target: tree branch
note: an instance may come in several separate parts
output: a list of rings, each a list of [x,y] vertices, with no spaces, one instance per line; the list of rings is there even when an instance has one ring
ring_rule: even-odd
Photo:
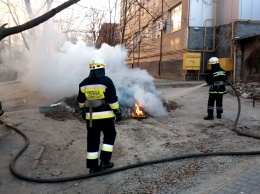
[[[23,24],[18,26],[7,28],[4,27],[6,24],[0,27],[0,40],[10,35],[14,34],[27,30],[36,26],[46,21],[51,18],[58,13],[70,6],[80,1],[81,0],[68,0],[68,1],[53,9],[46,13],[41,16],[38,17]]]

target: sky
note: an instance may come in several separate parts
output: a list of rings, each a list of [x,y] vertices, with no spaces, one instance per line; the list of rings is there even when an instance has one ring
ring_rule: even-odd
[[[114,18],[115,13],[116,14],[116,18],[115,16],[116,21],[114,22],[119,22],[120,17],[119,12],[120,14],[120,8],[119,10],[120,2],[122,0],[100,0],[90,1],[86,2],[85,0],[82,0],[78,3],[80,4],[84,4],[82,5],[86,4],[86,6],[92,6],[98,9],[103,9],[108,10],[107,15],[107,20],[109,20],[109,1],[110,1],[110,6],[111,10],[113,10],[112,14],[112,18]],[[115,3],[118,7],[116,10]],[[114,12],[116,11],[117,13]]]
[[[33,89],[38,91],[43,95],[51,99],[55,99],[57,101],[65,97],[70,97],[78,94],[79,87],[79,83],[89,75],[89,62],[92,57],[98,56],[103,58],[107,62],[106,75],[112,79],[116,88],[119,102],[122,106],[133,108],[135,103],[138,103],[149,115],[158,117],[167,115],[167,112],[161,100],[161,94],[156,88],[154,84],[154,79],[146,70],[142,70],[138,68],[129,68],[126,64],[127,54],[127,50],[120,45],[113,47],[106,44],[103,44],[100,49],[87,46],[83,41],[79,40],[74,44],[65,40],[62,33],[51,28],[47,26],[46,27],[43,33],[36,33],[43,35],[36,38],[33,45],[30,46],[30,51],[25,53],[22,58],[20,58],[16,61],[9,61],[6,58],[5,63],[9,62],[13,69],[19,72],[20,78],[25,83]]]
[[[83,8],[88,8],[93,7],[97,9],[103,10],[107,10],[107,19],[108,21],[109,11],[109,1],[111,8],[113,8],[116,1],[119,7],[121,0],[94,0],[96,1],[90,0],[82,0],[76,4],[70,6],[69,9],[66,9],[62,11],[55,16],[59,18],[65,15],[70,11],[72,10],[80,16],[86,14],[86,9]],[[14,7],[16,7],[16,12],[19,16],[20,23],[22,23],[26,22],[25,19],[25,14],[27,17],[26,9],[24,4],[24,0],[12,0],[11,2]],[[8,22],[8,17],[12,17],[8,14],[3,14],[8,12],[9,12],[7,7],[3,2],[5,2],[8,0],[3,0],[3,1],[2,3],[0,0],[0,18],[5,20],[5,22]],[[42,8],[43,2],[47,0],[34,0],[30,2],[34,13],[39,11],[38,10],[46,11],[46,5],[43,10]],[[55,0],[52,4],[51,10],[52,9],[63,3],[68,0]],[[119,22],[119,9],[117,9],[118,14],[117,12],[116,22]],[[11,20],[10,21],[12,27],[16,24]],[[112,14],[114,17],[114,10]],[[3,18],[3,15],[5,15],[5,17]]]
[[[107,14],[107,21],[109,18],[109,5],[110,3],[110,7],[113,11],[112,16],[113,16],[114,16],[115,12],[115,5],[117,2],[117,6],[119,6],[120,6],[120,1],[122,0],[81,0],[81,1],[76,4],[77,5],[72,5],[74,9],[81,11],[82,9],[83,8],[78,5],[81,5],[88,8],[93,7],[100,10],[105,10]],[[120,13],[119,7],[116,9],[117,13],[116,22],[119,22],[119,11]],[[58,1],[63,2],[62,0],[57,1],[60,2]],[[53,4],[53,8],[55,5],[56,4]]]

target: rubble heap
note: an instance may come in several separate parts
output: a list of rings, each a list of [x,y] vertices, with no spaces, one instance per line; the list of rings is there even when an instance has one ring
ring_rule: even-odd
[[[253,98],[255,96],[260,96],[260,82],[254,82],[246,83],[242,82],[238,82],[233,84],[234,88],[236,89],[240,96],[244,98],[249,99]],[[232,88],[230,86],[227,91],[232,94],[235,95],[235,94]]]
[[[52,108],[47,107],[48,111],[42,111],[44,112],[46,117],[49,117],[55,120],[62,121],[64,121],[68,119],[72,119],[72,120],[76,119],[82,121],[83,121],[81,111],[78,106],[77,97],[76,95],[70,97],[61,99],[62,100],[58,101],[57,106],[53,106]],[[171,112],[171,111],[182,107],[173,101],[164,101],[163,104],[167,112]],[[120,105],[120,108],[122,112],[123,119],[130,119],[132,118],[131,113],[133,110],[133,108]],[[148,117],[150,117],[151,116],[146,113],[144,114]]]

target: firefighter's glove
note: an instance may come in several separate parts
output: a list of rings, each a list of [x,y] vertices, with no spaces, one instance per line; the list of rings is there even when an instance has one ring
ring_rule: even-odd
[[[119,115],[116,115],[116,119],[115,122],[118,122],[122,120],[122,115],[118,116]]]
[[[81,113],[83,121],[84,120],[86,120],[86,112],[85,108],[81,108]]]
[[[120,109],[116,109],[118,110],[114,110],[115,116],[116,114],[115,122],[118,122],[122,120],[122,114]]]

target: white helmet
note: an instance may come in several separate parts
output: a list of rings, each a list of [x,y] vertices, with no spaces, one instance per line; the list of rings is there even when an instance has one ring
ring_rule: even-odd
[[[219,59],[216,57],[211,57],[209,60],[209,64],[214,64],[219,63]]]
[[[92,70],[104,68],[106,67],[106,63],[105,62],[102,58],[99,57],[95,57],[91,59],[89,63],[90,70]]]

